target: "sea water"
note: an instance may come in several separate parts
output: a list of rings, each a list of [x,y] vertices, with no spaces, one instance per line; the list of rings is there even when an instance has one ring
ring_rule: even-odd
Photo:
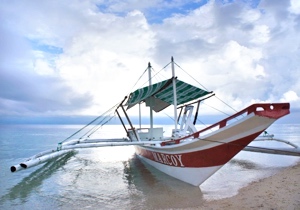
[[[57,144],[82,127],[78,125],[0,125],[0,209],[153,209],[190,208],[198,206],[205,200],[219,199],[232,196],[238,193],[238,190],[252,182],[271,175],[300,161],[299,157],[265,154],[242,151],[198,188],[172,178],[143,163],[136,157],[133,146],[82,149],[75,153],[67,155],[36,167],[31,168],[13,173],[10,172],[10,167],[42,151],[56,148]],[[287,140],[300,146],[300,124],[274,124],[268,129],[269,133],[274,134],[276,138]],[[121,128],[114,125],[107,125],[105,129],[97,131],[97,135],[103,138],[125,137],[125,133]],[[290,146],[277,142],[254,142],[250,145],[261,146],[283,147],[290,148]]]

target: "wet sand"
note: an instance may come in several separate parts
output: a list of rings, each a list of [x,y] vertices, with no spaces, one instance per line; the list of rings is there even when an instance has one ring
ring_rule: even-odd
[[[239,193],[235,196],[218,200],[209,201],[205,201],[202,206],[195,209],[206,209],[210,210],[221,209],[253,209],[270,209],[279,210],[283,209],[288,210],[300,210],[300,162],[296,165],[282,170],[270,177],[254,182],[247,186],[239,190]]]

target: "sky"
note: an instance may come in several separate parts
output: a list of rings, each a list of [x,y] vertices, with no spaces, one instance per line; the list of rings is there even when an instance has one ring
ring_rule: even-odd
[[[300,114],[300,0],[197,0],[193,1],[181,0],[154,0],[150,1],[140,0],[56,0],[0,0],[0,118],[31,117],[100,115],[119,102],[133,90],[134,85],[145,70],[149,61],[157,73],[170,61],[172,55],[179,66],[208,90],[213,91],[218,96],[209,102],[218,109],[229,111],[224,102],[238,111],[253,103],[268,102],[290,102],[292,114]],[[162,71],[167,77],[171,77],[171,69],[167,68]],[[207,114],[211,112],[207,109]]]

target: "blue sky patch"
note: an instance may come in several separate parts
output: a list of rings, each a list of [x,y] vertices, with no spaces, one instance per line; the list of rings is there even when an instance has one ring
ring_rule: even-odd
[[[210,0],[206,0],[184,1],[175,1],[167,0],[161,5],[156,5],[152,7],[144,8],[135,8],[140,11],[143,12],[147,19],[150,24],[161,23],[162,23],[164,19],[171,17],[175,14],[180,14],[185,15],[194,10],[208,3],[209,1]],[[100,12],[107,13],[112,13],[119,16],[125,16],[129,11],[114,11],[110,8],[113,8],[113,1],[112,3],[104,4],[98,4],[97,7],[98,8]]]
[[[241,2],[245,4],[250,6],[252,8],[257,8],[261,0],[217,0],[223,4],[225,4],[237,2]]]
[[[29,40],[29,41],[31,45],[34,50],[42,51],[50,54],[62,54],[63,52],[63,48],[51,45],[43,44],[38,42],[40,41],[36,40]]]

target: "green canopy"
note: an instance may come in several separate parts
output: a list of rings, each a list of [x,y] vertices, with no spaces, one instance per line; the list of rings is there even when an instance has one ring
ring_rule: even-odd
[[[173,90],[172,77],[171,79],[165,80],[161,82],[139,89],[131,93],[127,102],[128,109],[143,101],[148,105],[152,102],[152,107],[154,111],[158,112],[162,110],[172,104],[174,105],[173,94]],[[211,92],[206,91],[176,79],[177,101],[177,105],[179,105],[195,100],[204,96],[211,93]]]

